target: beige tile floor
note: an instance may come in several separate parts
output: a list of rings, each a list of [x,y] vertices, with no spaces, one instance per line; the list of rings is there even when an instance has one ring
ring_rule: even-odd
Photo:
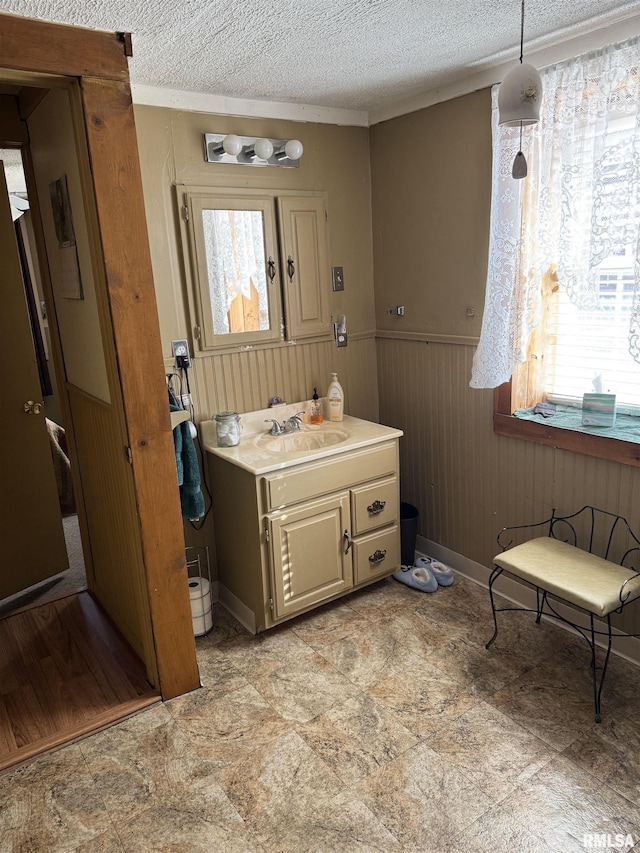
[[[549,623],[536,627],[531,614],[501,614],[501,634],[490,652],[483,645],[492,632],[487,591],[458,576],[453,587],[426,596],[389,579],[257,637],[250,636],[216,605],[214,631],[197,643],[203,688],[143,713],[111,729],[0,777],[0,851],[111,853],[126,851],[309,853],[367,851],[426,851],[430,853],[567,853],[586,850],[584,835],[596,833],[615,849],[640,851],[640,670],[618,658],[612,659],[604,696],[602,725],[594,724],[587,645]]]

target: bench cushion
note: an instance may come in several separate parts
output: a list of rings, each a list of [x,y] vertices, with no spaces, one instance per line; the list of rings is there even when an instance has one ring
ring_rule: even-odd
[[[620,606],[620,590],[624,582],[635,574],[633,570],[603,559],[561,541],[548,537],[540,537],[514,547],[496,556],[494,561],[497,566],[561,598],[598,616],[605,616]],[[640,595],[640,577],[627,584],[625,591],[630,593],[630,600]]]

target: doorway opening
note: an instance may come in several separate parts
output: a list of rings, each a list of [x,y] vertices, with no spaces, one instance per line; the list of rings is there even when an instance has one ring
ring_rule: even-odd
[[[103,450],[108,433],[98,427],[96,446],[77,451],[77,417],[69,405],[68,365],[103,359],[101,339],[96,334],[76,347],[68,361],[60,340],[60,311],[77,309],[75,319],[78,329],[86,328],[86,305],[78,298],[66,305],[51,287],[51,261],[69,286],[82,280],[79,268],[61,267],[57,227],[48,244],[43,238],[43,220],[56,218],[57,190],[74,164],[74,147],[67,144],[68,160],[63,166],[53,144],[56,127],[50,106],[47,121],[41,120],[37,144],[29,134],[14,133],[24,147],[2,140],[0,145],[0,255],[3,259],[1,333],[11,370],[4,383],[3,445],[7,450],[0,519],[6,551],[0,574],[0,646],[5,651],[0,661],[0,773],[158,702],[159,694],[149,681],[143,659],[114,624],[96,592],[92,540],[87,518],[87,502],[82,487]],[[34,150],[43,159],[56,155],[44,177],[33,168]],[[61,245],[76,253],[75,237],[67,226]],[[107,579],[112,566],[107,555],[103,572]],[[83,210],[76,195],[77,225]],[[105,554],[98,535],[95,551]],[[38,102],[44,107],[50,92]],[[108,406],[98,401],[101,413]]]
[[[45,463],[51,467],[55,478],[69,568],[61,572],[47,574],[47,554],[41,554],[43,580],[20,589],[0,600],[0,618],[25,607],[30,607],[86,590],[87,586],[86,569],[71,473],[71,464],[59,391],[60,383],[55,371],[49,325],[39,264],[22,154],[20,149],[0,148],[0,159],[3,163],[11,213],[20,263],[26,310],[29,316],[33,353],[37,367],[51,456]]]

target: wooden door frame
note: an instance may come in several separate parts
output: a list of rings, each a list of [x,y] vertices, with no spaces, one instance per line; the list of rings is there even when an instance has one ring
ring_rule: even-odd
[[[106,281],[106,296],[109,307],[130,454],[160,689],[164,700],[196,688],[199,684],[187,580],[183,529],[175,478],[175,462],[137,146],[126,54],[131,48],[127,34],[108,33],[0,14],[0,73],[23,72],[74,78],[79,82]]]

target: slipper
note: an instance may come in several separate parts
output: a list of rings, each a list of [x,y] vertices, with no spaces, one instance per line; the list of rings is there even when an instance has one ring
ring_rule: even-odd
[[[422,566],[415,567],[409,566],[402,566],[400,571],[395,572],[393,575],[394,579],[408,586],[422,591],[431,593],[436,591],[438,587],[438,582],[428,567]]]
[[[446,587],[453,584],[454,578],[452,570],[444,564],[432,558],[417,558],[414,565],[417,567],[427,568],[435,578],[438,584]]]

